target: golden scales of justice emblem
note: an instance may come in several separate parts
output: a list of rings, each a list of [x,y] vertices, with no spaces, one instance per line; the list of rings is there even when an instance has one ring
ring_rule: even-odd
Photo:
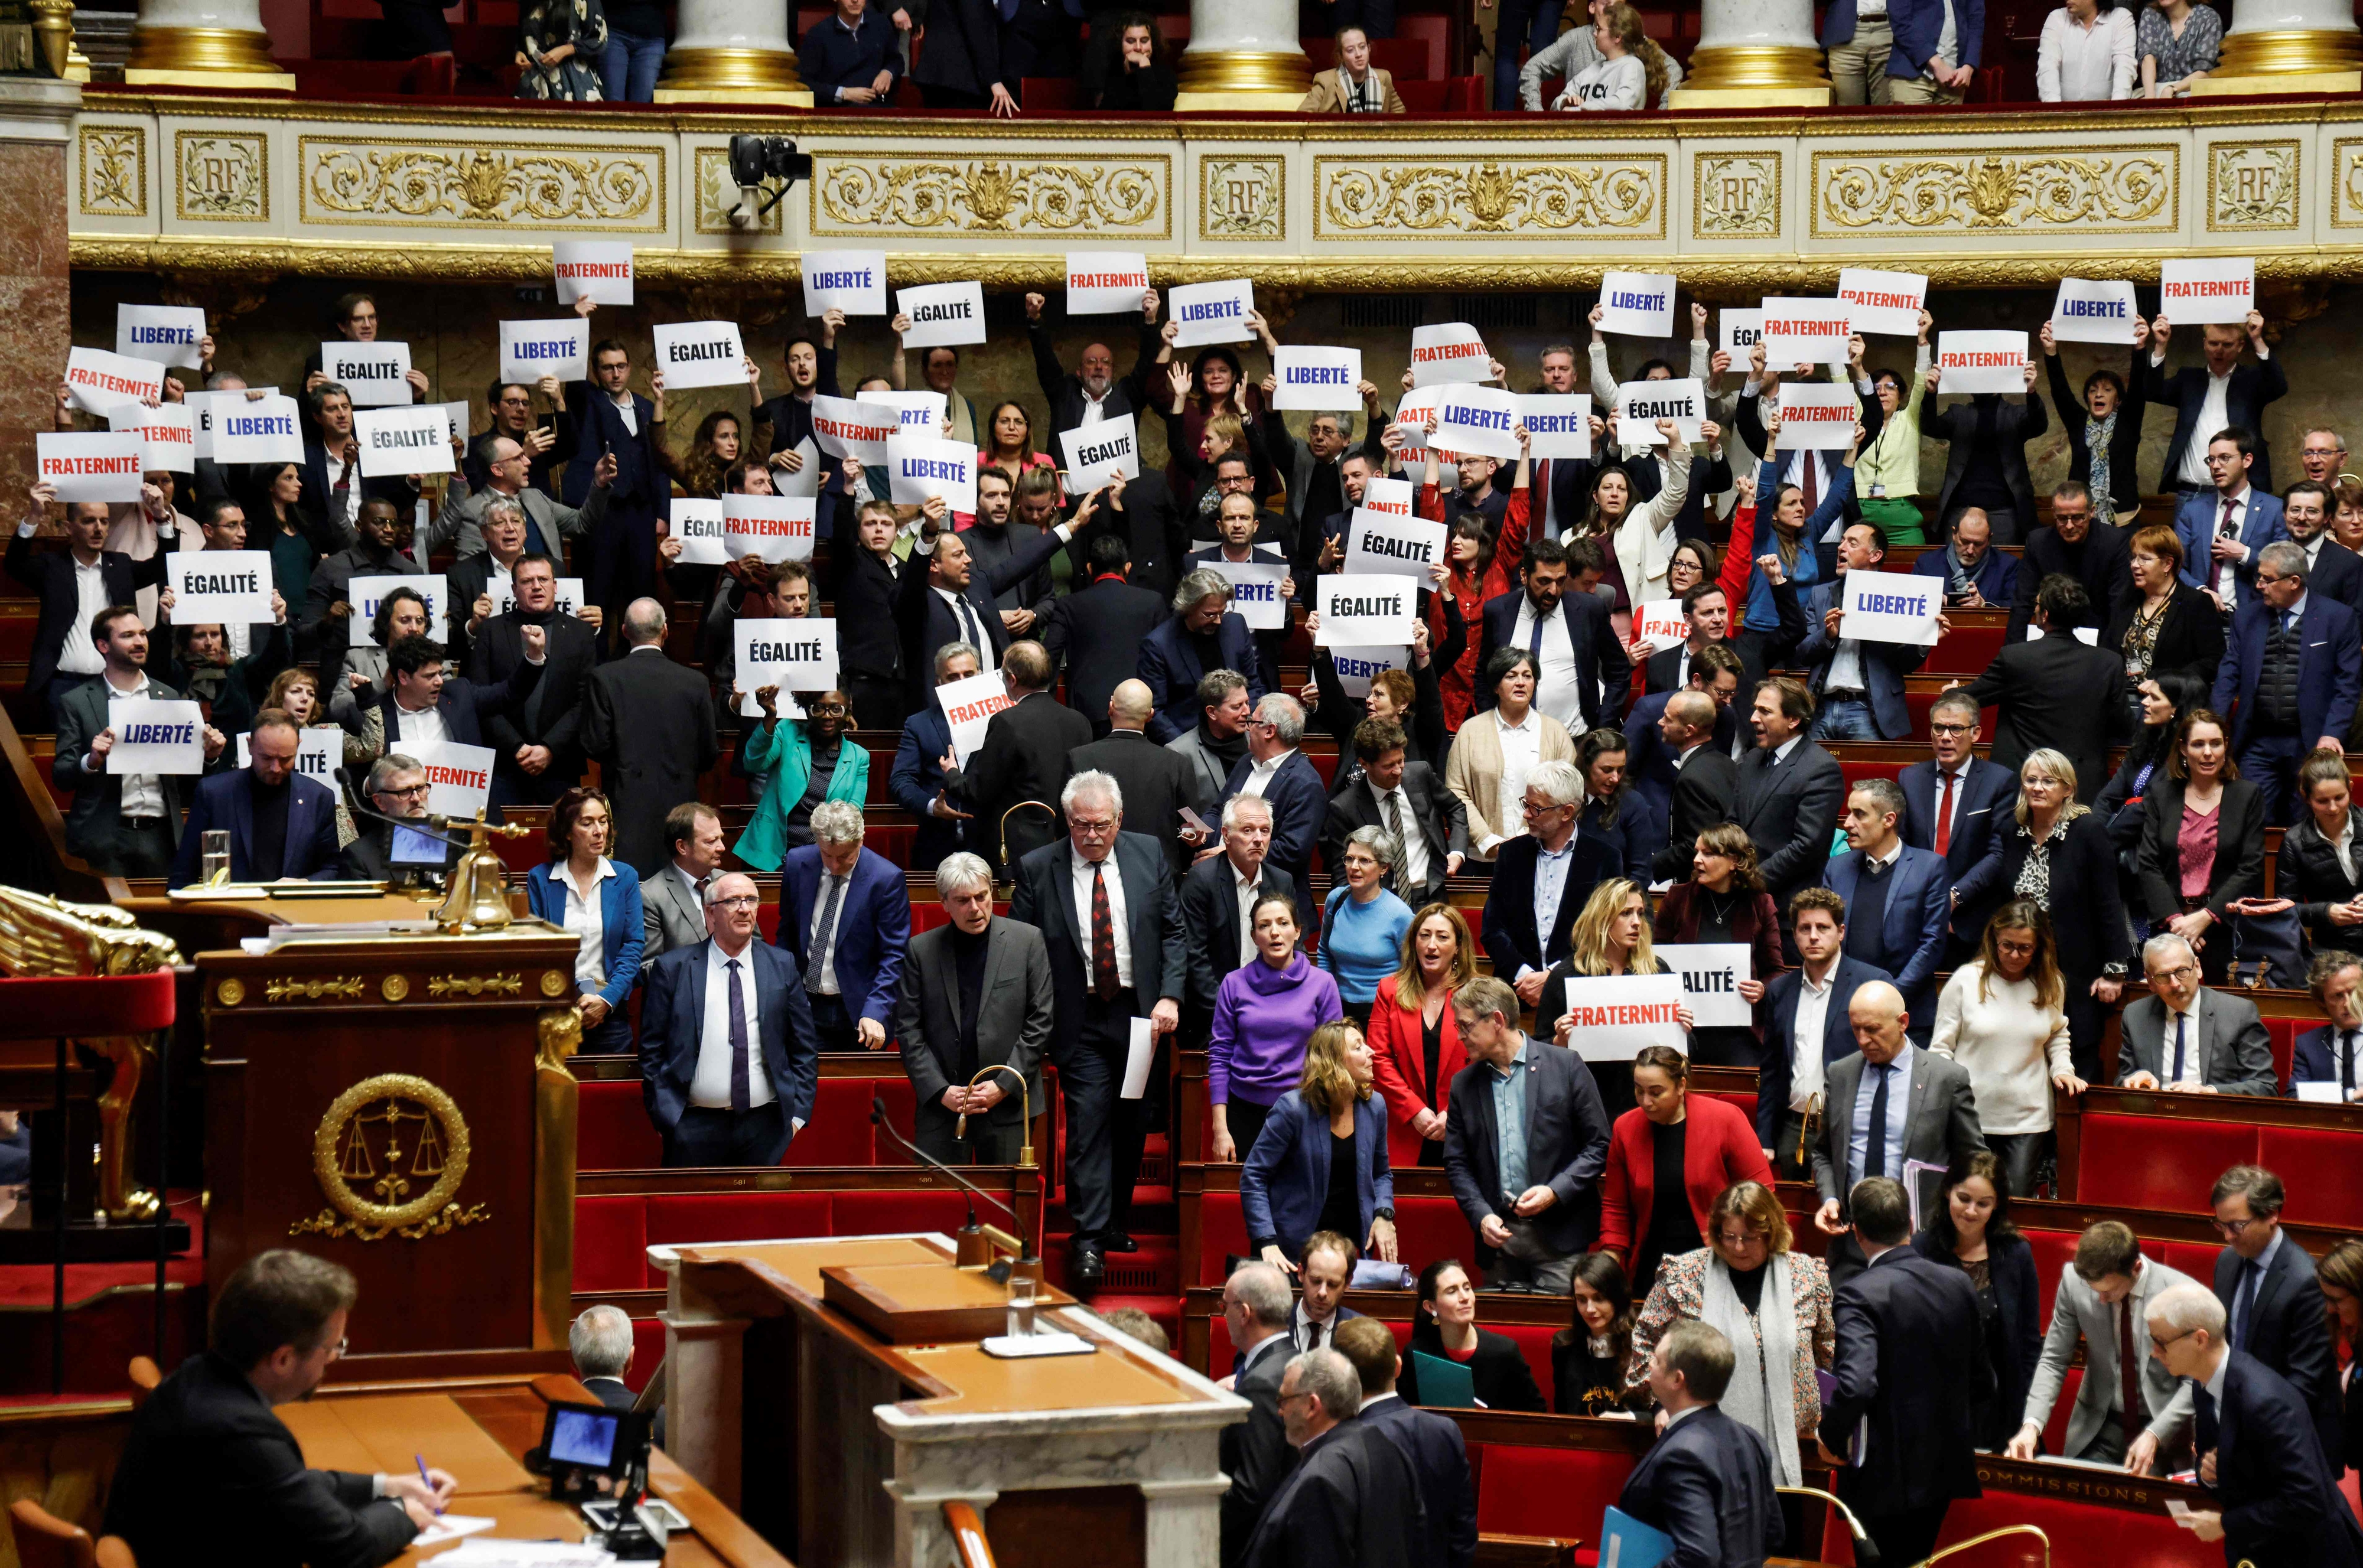
[[[393,1234],[415,1241],[490,1219],[483,1203],[463,1208],[454,1199],[469,1168],[470,1132],[451,1097],[421,1077],[389,1073],[370,1077],[349,1088],[331,1103],[316,1130],[313,1151],[314,1174],[331,1207],[290,1225],[289,1235],[315,1234],[373,1242]]]

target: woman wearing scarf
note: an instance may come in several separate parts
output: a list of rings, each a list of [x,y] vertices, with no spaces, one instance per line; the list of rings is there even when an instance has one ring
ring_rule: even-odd
[[[2136,467],[2146,407],[2142,393],[2149,334],[2148,324],[2136,317],[2133,325],[2131,373],[2123,377],[2109,370],[2097,370],[2086,378],[2082,398],[2072,395],[2050,324],[2047,321],[2039,333],[2052,402],[2060,412],[2071,458],[2069,478],[2086,482],[2095,496],[2107,496],[2109,514],[2123,527],[2137,524],[2141,500]]]

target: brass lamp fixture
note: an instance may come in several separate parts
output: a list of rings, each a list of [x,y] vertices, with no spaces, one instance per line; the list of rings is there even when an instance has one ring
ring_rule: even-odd
[[[997,1073],[1007,1073],[1016,1080],[1021,1097],[1021,1113],[1027,1141],[1021,1145],[1016,1164],[1022,1168],[1034,1168],[1037,1165],[1036,1152],[1031,1141],[1030,1093],[1023,1075],[1005,1064],[987,1066],[972,1077],[967,1087],[974,1089],[982,1080]],[[956,1123],[956,1135],[965,1139],[969,1113],[962,1111]]]

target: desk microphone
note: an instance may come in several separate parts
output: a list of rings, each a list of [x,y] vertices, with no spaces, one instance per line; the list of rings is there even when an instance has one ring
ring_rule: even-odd
[[[949,1177],[969,1195],[966,1231],[977,1231],[976,1199],[981,1198],[1007,1216],[1025,1249],[1019,1262],[1026,1264],[1037,1261],[1030,1231],[1012,1207],[971,1184],[954,1168],[939,1161],[901,1136],[888,1121],[882,1098],[872,1094],[871,1124],[884,1133],[892,1143],[926,1166]]]

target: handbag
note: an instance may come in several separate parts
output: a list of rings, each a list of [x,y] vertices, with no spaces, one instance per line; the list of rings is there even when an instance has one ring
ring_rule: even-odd
[[[2306,987],[2302,921],[2295,908],[2275,913],[2259,915],[2233,913],[2229,921],[2232,953],[2226,981],[2230,988],[2267,988],[2303,990]]]

